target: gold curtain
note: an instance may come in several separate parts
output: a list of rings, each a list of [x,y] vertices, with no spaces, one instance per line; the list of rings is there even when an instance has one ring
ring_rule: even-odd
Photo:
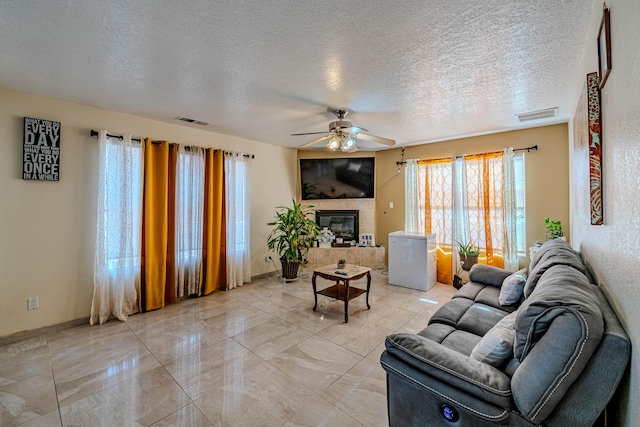
[[[218,289],[226,289],[226,230],[224,182],[224,159],[222,150],[207,149],[205,157],[205,183],[203,241],[203,270],[201,274],[201,295],[206,295]]]
[[[164,307],[167,302],[175,302],[174,264],[174,211],[175,189],[175,166],[177,157],[176,146],[165,141],[153,141],[147,137],[145,141],[144,158],[142,244],[141,305],[142,312]]]
[[[419,171],[418,175],[419,183],[418,188],[420,200],[420,208],[424,213],[424,229],[427,234],[436,233],[438,245],[437,250],[437,281],[443,283],[452,283],[453,276],[452,267],[452,251],[454,247],[453,224],[453,174],[452,159],[437,159],[435,160],[423,160],[418,162]]]
[[[505,212],[504,205],[504,180],[502,152],[469,156],[465,157],[468,207],[471,240],[476,242],[482,248],[478,262],[502,268],[504,264],[504,216]]]

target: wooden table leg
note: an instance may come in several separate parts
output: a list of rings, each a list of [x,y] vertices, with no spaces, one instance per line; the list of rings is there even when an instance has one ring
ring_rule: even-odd
[[[348,312],[349,292],[349,279],[345,279],[347,280],[344,280],[345,284],[345,323],[348,323]]]
[[[369,272],[367,272],[367,280],[366,299],[366,304],[368,309],[370,309],[369,300],[369,295],[371,280],[371,276]]]
[[[312,277],[312,282],[314,298],[314,304],[313,311],[316,311],[317,305],[317,301],[316,284],[316,280],[317,274],[315,271]]]

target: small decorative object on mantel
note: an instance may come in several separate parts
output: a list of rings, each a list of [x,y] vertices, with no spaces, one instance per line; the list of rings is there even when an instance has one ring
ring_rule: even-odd
[[[341,259],[339,260],[338,261],[338,269],[344,269],[346,264],[346,260],[345,259]]]
[[[34,118],[24,117],[23,158],[23,180],[35,180],[58,181],[60,169],[60,134],[61,124],[58,122]]]
[[[334,241],[335,237],[335,236],[332,231],[327,228],[328,227],[323,227],[319,234],[320,234],[319,239],[318,247],[323,248],[331,248],[332,246],[332,242]]]
[[[611,58],[610,22],[610,17],[609,10],[606,5],[606,3],[603,3],[603,13],[598,35],[598,45],[599,85],[599,89],[602,90],[609,75],[612,67]]]

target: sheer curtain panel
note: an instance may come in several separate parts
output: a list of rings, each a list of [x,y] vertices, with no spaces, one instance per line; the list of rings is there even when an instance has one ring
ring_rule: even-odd
[[[416,159],[410,159],[406,161],[405,168],[405,187],[406,191],[405,200],[405,231],[412,232],[420,232],[424,228],[420,223],[419,195],[418,186],[418,164]]]
[[[90,324],[104,323],[112,316],[124,321],[129,315],[139,311],[137,295],[140,283],[142,195],[141,170],[142,166],[142,146],[132,142],[130,133],[123,135],[122,139],[107,137],[107,132],[100,129],[98,137],[99,155],[97,223],[96,245],[94,267],[94,291],[91,309]]]
[[[250,157],[239,153],[225,153],[224,167],[226,190],[226,215],[227,225],[226,229],[227,277],[227,289],[232,289],[250,281],[250,186],[250,167],[251,161]]]
[[[505,149],[503,154],[504,186],[504,219],[505,223],[504,250],[504,267],[508,270],[517,271],[519,266],[517,248],[518,248],[517,233],[517,212],[514,157],[513,147]]]
[[[175,224],[175,277],[177,297],[180,298],[186,296],[199,294],[200,274],[202,259],[203,230],[205,157],[203,148],[179,146],[176,179]]]

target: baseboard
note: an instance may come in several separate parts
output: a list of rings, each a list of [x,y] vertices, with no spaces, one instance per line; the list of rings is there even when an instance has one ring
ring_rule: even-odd
[[[64,330],[78,326],[89,324],[89,317],[82,318],[58,324],[35,329],[17,332],[0,338],[0,346],[48,334]]]
[[[262,279],[275,278],[279,277],[279,275],[277,271],[271,271],[269,272],[253,276],[251,276],[251,282],[253,282]]]

